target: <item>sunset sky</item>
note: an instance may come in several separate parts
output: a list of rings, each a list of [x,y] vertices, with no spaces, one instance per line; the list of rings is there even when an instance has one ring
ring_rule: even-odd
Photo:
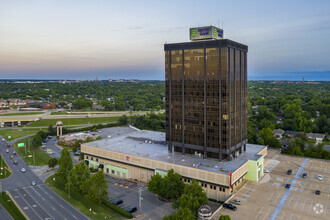
[[[154,1],[71,0],[0,0],[0,79],[91,79],[130,78],[163,80],[164,76],[164,53],[163,46],[165,42],[169,43],[189,41],[189,27],[212,25],[223,27],[225,38],[240,42],[249,46],[248,59],[248,71],[249,79],[286,79],[304,76],[307,80],[330,79],[330,1],[321,0],[309,1],[300,0],[282,1],[220,1],[174,0]]]

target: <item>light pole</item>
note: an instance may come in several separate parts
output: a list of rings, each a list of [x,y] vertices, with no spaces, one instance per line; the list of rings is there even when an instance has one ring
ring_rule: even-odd
[[[69,197],[70,199],[70,175],[68,175],[69,177],[69,192],[68,190]]]
[[[142,187],[140,187],[139,192],[139,203],[140,217],[142,214],[142,202],[143,198],[141,197],[142,191]]]

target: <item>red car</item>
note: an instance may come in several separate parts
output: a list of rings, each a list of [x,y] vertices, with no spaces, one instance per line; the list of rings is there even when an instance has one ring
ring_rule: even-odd
[[[7,146],[8,148],[11,147],[9,144]]]

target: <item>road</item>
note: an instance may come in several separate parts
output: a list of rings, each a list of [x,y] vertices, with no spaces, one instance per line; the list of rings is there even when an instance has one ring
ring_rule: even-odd
[[[12,155],[13,149],[12,147],[9,148],[11,152],[7,153],[5,152],[8,143],[5,141],[1,141],[2,137],[0,140],[0,152],[12,172],[11,176],[5,179],[1,180],[3,190],[9,191],[21,208],[22,208],[29,218],[34,220],[41,219],[88,219],[88,218],[69,204],[48,187],[47,185],[34,174],[30,168],[20,156],[14,159],[18,161],[17,165],[13,165],[13,159],[10,159],[10,155]],[[36,186],[31,186],[32,181],[36,181]],[[20,170],[24,167],[27,171],[23,173]]]

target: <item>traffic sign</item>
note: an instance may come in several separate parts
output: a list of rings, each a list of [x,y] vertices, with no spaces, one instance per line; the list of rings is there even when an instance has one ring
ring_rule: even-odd
[[[12,136],[8,136],[9,140],[11,137]]]
[[[24,143],[18,143],[18,147],[24,147],[25,146]]]

